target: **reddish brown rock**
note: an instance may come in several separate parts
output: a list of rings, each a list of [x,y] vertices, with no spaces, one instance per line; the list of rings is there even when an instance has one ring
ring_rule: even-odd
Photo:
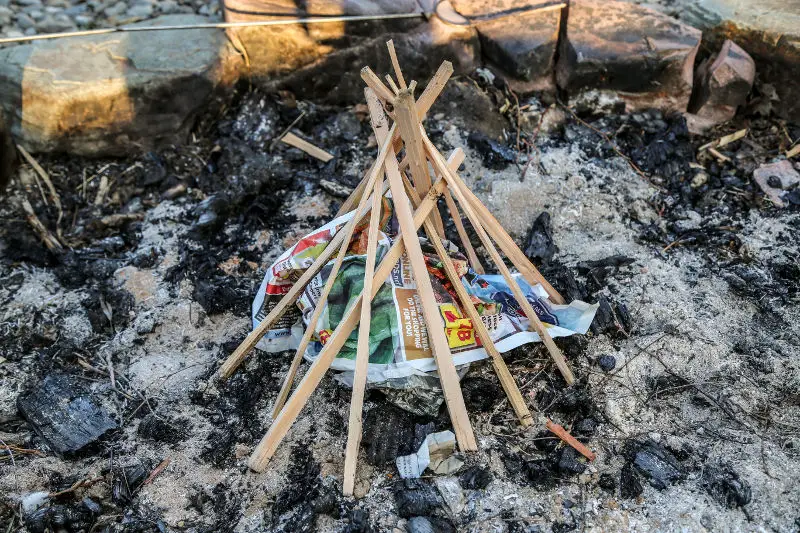
[[[698,67],[695,77],[695,88],[694,97],[689,109],[692,114],[687,116],[687,123],[692,131],[699,133],[712,126],[728,121],[734,117],[739,106],[744,104],[753,84],[755,76],[755,64],[752,58],[740,47],[732,41],[726,39],[719,53],[708,58]]]
[[[682,19],[704,31],[705,42],[715,49],[726,39],[733,40],[757,62],[760,81],[769,86],[767,92],[774,92],[776,97],[769,100],[772,108],[778,115],[800,124],[800,75],[800,0],[699,0],[695,2],[687,2],[686,9],[681,15]]]
[[[552,9],[553,2],[549,0],[496,0],[484,2],[473,0],[452,0],[453,8],[475,26],[479,35],[484,59],[505,74],[512,88],[523,91],[555,89],[554,78],[555,59],[562,13],[560,8]]]
[[[637,5],[613,0],[572,0],[569,6],[567,28],[560,45],[559,61],[557,67],[557,83],[572,97],[585,90],[595,89],[614,92],[622,98],[629,109],[652,107],[683,111],[687,109],[693,86],[693,64],[701,39],[701,32],[665,15]]]

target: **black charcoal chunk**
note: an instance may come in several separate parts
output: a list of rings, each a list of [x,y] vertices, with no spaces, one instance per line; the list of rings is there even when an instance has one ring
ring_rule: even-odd
[[[459,480],[463,489],[486,489],[493,479],[493,476],[489,468],[476,465],[469,468],[463,473],[460,475]]]
[[[660,445],[654,442],[649,441],[641,445],[637,444],[633,444],[632,460],[633,464],[636,468],[648,481],[655,488],[661,490],[685,477],[685,473],[678,461],[670,452]]]
[[[626,463],[621,469],[620,478],[620,494],[622,498],[631,499],[638,497],[643,491],[643,487],[635,469],[630,463]]]
[[[101,407],[93,399],[88,391],[74,378],[64,375],[50,375],[45,378],[43,382],[27,395],[19,397],[17,401],[18,409],[34,430],[46,443],[51,450],[60,456],[67,456],[85,450],[100,439],[108,432],[118,427],[116,421]]]
[[[395,501],[398,515],[405,518],[409,518],[415,516],[424,516],[429,515],[440,508],[441,504],[437,491],[430,485],[421,480],[410,479],[397,482],[394,488]]]
[[[735,472],[730,466],[712,467],[705,468],[701,479],[701,483],[703,487],[714,499],[730,508],[742,507],[748,504],[752,499],[752,492],[750,486],[746,480],[740,478],[737,472]]]
[[[558,251],[558,249],[554,242],[550,215],[546,212],[542,212],[536,219],[530,229],[526,240],[527,244],[525,251],[525,255],[532,261],[537,264],[549,262]]]

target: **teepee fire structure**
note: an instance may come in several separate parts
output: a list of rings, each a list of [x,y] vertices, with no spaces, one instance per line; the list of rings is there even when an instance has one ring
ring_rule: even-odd
[[[274,407],[272,425],[249,459],[250,469],[264,471],[274,453],[355,327],[359,328],[345,458],[343,490],[348,496],[353,493],[357,458],[362,432],[362,415],[369,360],[369,337],[372,300],[404,252],[409,260],[426,322],[435,325],[441,320],[417,232],[421,227],[440,259],[461,306],[486,352],[514,411],[523,427],[533,425],[533,418],[515,382],[464,286],[442,242],[444,225],[436,204],[442,196],[472,269],[482,274],[484,270],[469,240],[461,216],[463,212],[537,334],[543,342],[568,385],[574,383],[574,374],[501,257],[501,251],[530,285],[541,284],[553,302],[564,304],[562,296],[547,282],[494,217],[458,176],[457,170],[465,156],[458,148],[446,160],[426,135],[422,122],[453,72],[452,64],[445,60],[418,99],[414,100],[415,80],[407,85],[399,66],[392,42],[387,43],[397,82],[387,75],[388,88],[368,66],[361,70],[372,127],[380,148],[373,166],[339,211],[356,213],[278,303],[221,366],[219,373],[222,378],[230,377],[271,326],[298,300],[309,281],[335,256],[333,265],[320,297],[320,303],[327,299],[359,222],[369,215],[364,283],[361,295],[345,314],[293,393],[289,396],[297,370],[325,305],[316,306],[284,381]],[[443,327],[428,327],[427,332],[456,439],[461,451],[477,451],[477,444],[463,398],[456,369]],[[385,194],[390,193],[401,231],[379,264],[375,264],[381,210]],[[592,461],[595,455],[560,427],[548,420],[546,427]]]

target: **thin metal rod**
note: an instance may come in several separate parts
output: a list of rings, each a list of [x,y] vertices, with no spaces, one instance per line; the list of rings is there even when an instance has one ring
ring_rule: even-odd
[[[200,29],[218,29],[273,26],[305,24],[314,24],[338,22],[355,22],[362,21],[419,18],[426,15],[421,12],[408,13],[372,15],[363,15],[324,17],[315,17],[244,22],[225,22],[182,25],[148,26],[124,26],[91,30],[45,34],[0,39],[0,44],[4,44],[61,38],[88,36],[124,32],[135,32]]]

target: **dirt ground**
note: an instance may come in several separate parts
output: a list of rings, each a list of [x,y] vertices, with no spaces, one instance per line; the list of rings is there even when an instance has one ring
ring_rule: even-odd
[[[531,407],[569,428],[599,456],[588,465],[536,426],[520,430],[488,363],[473,364],[462,385],[480,446],[453,477],[429,476],[416,484],[399,482],[393,458],[413,450],[422,426],[439,431],[450,427],[445,408],[433,419],[398,410],[379,390],[367,393],[365,439],[354,500],[340,497],[350,392],[327,375],[263,474],[248,471],[246,457],[269,426],[271,408],[292,354],[255,354],[229,382],[216,382],[213,373],[249,331],[249,304],[266,267],[299,236],[331,219],[341,201],[321,179],[352,188],[376,150],[361,108],[324,108],[286,97],[245,90],[221,120],[211,116],[199,130],[194,143],[129,160],[87,161],[64,157],[41,158],[61,194],[63,238],[70,250],[54,254],[43,247],[19,212],[20,184],[0,202],[4,222],[0,239],[0,445],[0,530],[5,531],[323,531],[425,531],[414,516],[425,516],[434,531],[797,531],[800,526],[800,255],[798,206],[777,209],[751,180],[754,167],[775,159],[786,140],[800,138],[800,129],[754,111],[712,133],[709,139],[749,125],[749,137],[719,150],[732,159],[724,164],[697,150],[708,138],[689,137],[680,117],[581,110],[578,117],[530,97],[524,111],[500,113],[508,93],[477,76],[453,81],[427,123],[433,141],[444,151],[463,146],[467,156],[462,176],[525,251],[534,220],[548,212],[556,254],[537,259],[545,275],[568,298],[603,303],[590,334],[558,341],[580,381],[568,389],[539,345],[508,352],[507,361]],[[80,383],[119,426],[91,449],[65,459],[54,455],[18,412],[17,400],[50,375],[67,375]],[[289,148],[269,144],[303,110],[299,130],[338,157],[325,166]],[[55,229],[59,213],[32,189],[28,196],[45,224]],[[31,493],[70,490],[27,512],[19,503]],[[108,194],[95,201],[103,179],[111,183]],[[611,145],[591,128],[614,137]],[[143,485],[143,477],[168,464]]]

